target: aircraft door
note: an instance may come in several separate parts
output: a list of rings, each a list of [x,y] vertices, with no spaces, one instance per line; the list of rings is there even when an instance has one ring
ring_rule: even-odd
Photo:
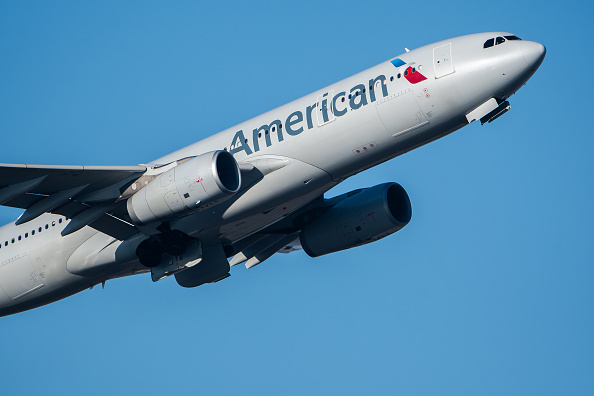
[[[435,75],[436,79],[453,73],[455,72],[452,60],[451,49],[452,44],[449,43],[444,45],[434,48],[433,53],[433,60]]]

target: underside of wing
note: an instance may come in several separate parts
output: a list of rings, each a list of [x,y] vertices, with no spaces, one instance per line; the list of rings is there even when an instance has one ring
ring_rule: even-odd
[[[298,233],[275,233],[271,234],[255,234],[233,248],[240,248],[241,250],[230,259],[230,264],[232,266],[246,262],[245,263],[246,268],[251,268],[263,262],[276,253],[282,251],[283,249],[288,250],[288,246],[294,245],[298,244]]]
[[[326,200],[321,196],[311,202],[287,217],[255,234],[249,236],[235,243],[232,247],[235,254],[231,258],[229,263],[232,266],[244,263],[247,269],[251,268],[263,262],[271,257],[276,253],[289,253],[302,249],[299,236],[301,230],[307,223],[318,217],[328,208],[344,198],[340,197],[330,200]]]
[[[23,224],[47,212],[63,215],[73,220],[62,234],[67,234],[88,225],[112,236],[118,239],[124,239],[138,232],[134,226],[117,214],[121,212],[121,206],[117,201],[125,190],[147,170],[146,166],[66,166],[15,164],[0,164],[0,205],[26,209],[15,224]]]

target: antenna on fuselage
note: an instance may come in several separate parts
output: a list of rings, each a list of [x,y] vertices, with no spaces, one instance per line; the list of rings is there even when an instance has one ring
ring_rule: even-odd
[[[411,51],[409,49],[405,47],[405,51],[407,52]]]

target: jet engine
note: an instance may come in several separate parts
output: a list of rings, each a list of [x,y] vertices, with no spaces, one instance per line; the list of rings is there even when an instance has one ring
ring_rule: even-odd
[[[241,182],[240,170],[237,163],[231,154],[226,151],[219,150],[205,153],[182,162],[160,175],[143,188],[128,199],[127,208],[133,222],[138,225],[142,225],[171,218],[181,214],[195,211],[215,205],[229,198],[240,190]]]
[[[331,207],[319,217],[300,231],[300,239],[302,247],[309,256],[315,257],[362,245],[376,241],[401,229],[410,222],[412,210],[409,198],[403,187],[396,183],[385,183],[364,190],[343,200]]]

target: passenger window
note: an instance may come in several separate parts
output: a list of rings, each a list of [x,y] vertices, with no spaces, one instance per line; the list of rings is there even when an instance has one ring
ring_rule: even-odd
[[[12,237],[11,243],[15,244],[13,243],[15,243],[15,239],[13,238]]]
[[[27,233],[25,233],[25,238],[28,238],[29,234]]]
[[[8,241],[5,241],[5,246],[8,246]]]
[[[48,229],[49,227],[49,226],[47,223],[45,226],[45,229]]]
[[[42,232],[42,227],[39,227],[38,230],[40,232]]]
[[[35,230],[32,230],[31,235],[35,235]]]
[[[492,39],[487,40],[484,44],[483,48],[488,48],[494,46],[494,38],[490,38]]]
[[[514,35],[510,35],[508,36],[504,36],[505,38],[506,39],[510,41],[518,40],[522,40],[522,39]]]
[[[22,238],[20,234],[18,237],[18,241],[21,241]]]
[[[496,40],[496,44],[494,45],[498,45],[501,44],[505,42],[505,39],[502,37],[497,37]]]

